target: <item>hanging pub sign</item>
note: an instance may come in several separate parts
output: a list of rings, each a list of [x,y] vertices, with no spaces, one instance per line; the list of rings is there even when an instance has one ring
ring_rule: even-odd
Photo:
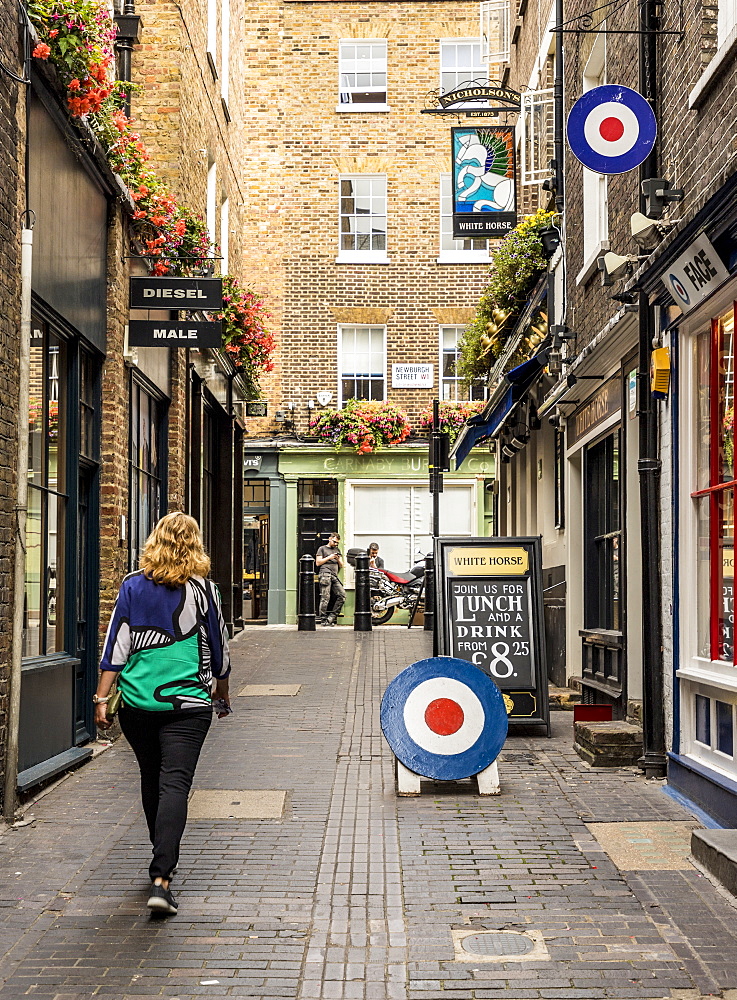
[[[162,277],[130,277],[130,309],[157,309],[222,310],[222,278]]]
[[[453,238],[499,238],[510,232],[517,223],[516,205],[514,143],[514,128],[505,126],[452,127],[453,201]]]
[[[216,348],[222,346],[222,330],[220,322],[189,321],[182,322],[166,320],[137,320],[129,322],[128,344],[132,347],[200,347]]]
[[[444,654],[471,662],[492,678],[501,690],[507,707],[510,726],[526,724],[544,725],[550,730],[547,671],[543,618],[541,544],[540,537],[442,537],[436,540],[435,556],[440,650]]]

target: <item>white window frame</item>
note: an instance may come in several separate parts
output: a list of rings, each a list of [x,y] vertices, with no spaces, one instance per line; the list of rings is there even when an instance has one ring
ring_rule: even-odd
[[[608,179],[606,175],[597,173],[584,167],[583,172],[582,197],[583,205],[583,266],[576,278],[577,285],[587,281],[596,268],[597,259],[603,251],[609,249]],[[591,53],[584,69],[583,78],[583,93],[606,83],[606,36],[600,32],[595,39]]]
[[[206,54],[209,65],[214,78],[217,79],[218,75],[217,68],[217,34],[218,12],[218,0],[207,0],[207,21]]]
[[[477,80],[486,80],[488,75],[488,66],[481,57],[482,44],[480,38],[470,38],[441,38],[439,44],[439,78],[441,92],[445,93],[457,88],[460,84]],[[473,57],[470,65],[464,68],[458,65],[457,54],[462,46],[476,46],[478,50],[478,62],[474,63]],[[456,66],[454,71],[443,67],[444,51],[444,50],[456,49]],[[470,101],[456,107],[483,107],[488,106],[488,101]],[[455,74],[455,82],[449,87],[444,83],[443,75]]]
[[[228,111],[230,58],[230,37],[231,23],[230,0],[221,0],[221,98],[227,118],[231,119]]]
[[[471,237],[453,238],[452,233],[453,206],[452,185],[452,175],[448,173],[441,173],[439,179],[439,251],[436,263],[443,264],[450,264],[489,263],[491,259],[489,249],[489,241],[476,239]],[[477,247],[465,248],[462,244],[480,242],[485,243],[485,248]],[[446,204],[448,209],[444,211]]]
[[[218,242],[217,235],[218,222],[217,215],[217,163],[213,160],[209,160],[207,174],[206,205],[206,223],[209,238],[214,245]]]
[[[388,102],[388,47],[386,39],[359,39],[341,39],[339,43],[338,68],[338,100],[335,112],[344,113],[386,112],[390,110]],[[344,62],[348,57],[347,52],[350,47],[357,48],[361,46],[383,47],[383,57],[376,57],[372,51],[367,69],[369,74],[384,74],[385,79],[384,91],[376,90],[377,95],[383,93],[383,100],[379,99],[372,102],[353,102],[352,95],[357,93],[371,92],[375,89],[370,86],[361,90],[357,87],[353,88],[349,87]]]
[[[438,390],[438,397],[441,401],[456,402],[472,402],[472,387],[464,382],[463,378],[459,376],[444,376],[444,357],[451,352],[445,350],[444,341],[444,335],[446,331],[455,331],[454,361],[458,359],[458,344],[466,328],[464,324],[441,324],[438,329],[439,367]],[[446,396],[445,392],[446,382],[453,380],[455,391],[454,395]],[[481,400],[488,399],[488,389],[484,386]]]
[[[346,402],[355,396],[344,398],[342,390],[344,374],[343,365],[344,351],[343,346],[344,336],[348,331],[367,330],[376,332],[380,331],[383,340],[382,349],[382,370],[381,377],[383,384],[383,392],[380,401],[385,401],[387,397],[388,382],[387,371],[387,326],[380,324],[346,324],[338,324],[337,331],[337,392],[338,408],[342,409]],[[368,380],[372,382],[378,380],[373,373],[369,373]],[[355,377],[355,373],[348,377]]]
[[[229,226],[229,199],[225,196],[221,202],[220,211],[220,251],[221,259],[220,264],[221,274],[227,274],[229,266],[229,237],[230,233]]]
[[[520,138],[521,153],[520,176],[520,183],[524,186],[538,185],[550,177],[550,171],[548,159],[542,164],[534,162],[533,152],[538,144],[548,150],[552,145],[552,120],[554,100],[554,90],[550,88],[537,91],[532,90],[521,93]],[[543,120],[542,136],[536,120],[538,114],[542,114]],[[550,130],[546,125],[550,120]]]
[[[718,50],[723,47],[737,27],[737,0],[718,0],[717,21],[717,44]]]
[[[387,174],[352,173],[339,175],[338,192],[338,254],[336,258],[336,263],[355,263],[370,264],[377,263],[384,264],[389,263],[386,246],[388,242],[388,189]],[[342,249],[343,228],[342,199],[342,185],[343,181],[365,179],[374,182],[383,182],[384,215],[370,213],[368,218],[384,218],[386,228],[384,233],[385,239],[385,249]],[[372,203],[375,196],[372,189],[371,197]],[[347,219],[355,216],[345,215]]]
[[[511,5],[510,0],[484,0],[480,4],[480,35],[482,42],[481,58],[489,65],[501,65],[509,63],[511,40]]]

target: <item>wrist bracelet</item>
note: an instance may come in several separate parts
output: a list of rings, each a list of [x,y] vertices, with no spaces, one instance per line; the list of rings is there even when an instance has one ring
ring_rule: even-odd
[[[96,694],[92,697],[93,704],[104,704],[110,701],[110,696],[101,697]]]

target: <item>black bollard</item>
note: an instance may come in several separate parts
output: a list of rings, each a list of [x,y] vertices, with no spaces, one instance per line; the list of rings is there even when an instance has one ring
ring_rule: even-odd
[[[305,554],[300,559],[298,602],[298,631],[316,631],[315,598],[315,583],[314,579],[315,567],[315,561],[313,556]]]
[[[368,554],[356,554],[355,563],[355,598],[354,621],[354,631],[361,632],[368,632],[372,630],[371,606],[370,597],[370,582],[369,559]]]
[[[424,586],[424,631],[434,631],[435,613],[435,588],[434,565],[434,559],[433,555],[428,555],[425,559]]]

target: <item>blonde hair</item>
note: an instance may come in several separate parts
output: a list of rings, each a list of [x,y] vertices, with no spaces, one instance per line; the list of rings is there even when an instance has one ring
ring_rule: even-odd
[[[140,567],[148,578],[159,584],[164,584],[171,587],[183,585],[194,575],[205,576],[210,572],[210,560],[204,550],[200,529],[196,520],[188,515],[178,511],[167,514],[160,519],[146,541],[140,560]]]

